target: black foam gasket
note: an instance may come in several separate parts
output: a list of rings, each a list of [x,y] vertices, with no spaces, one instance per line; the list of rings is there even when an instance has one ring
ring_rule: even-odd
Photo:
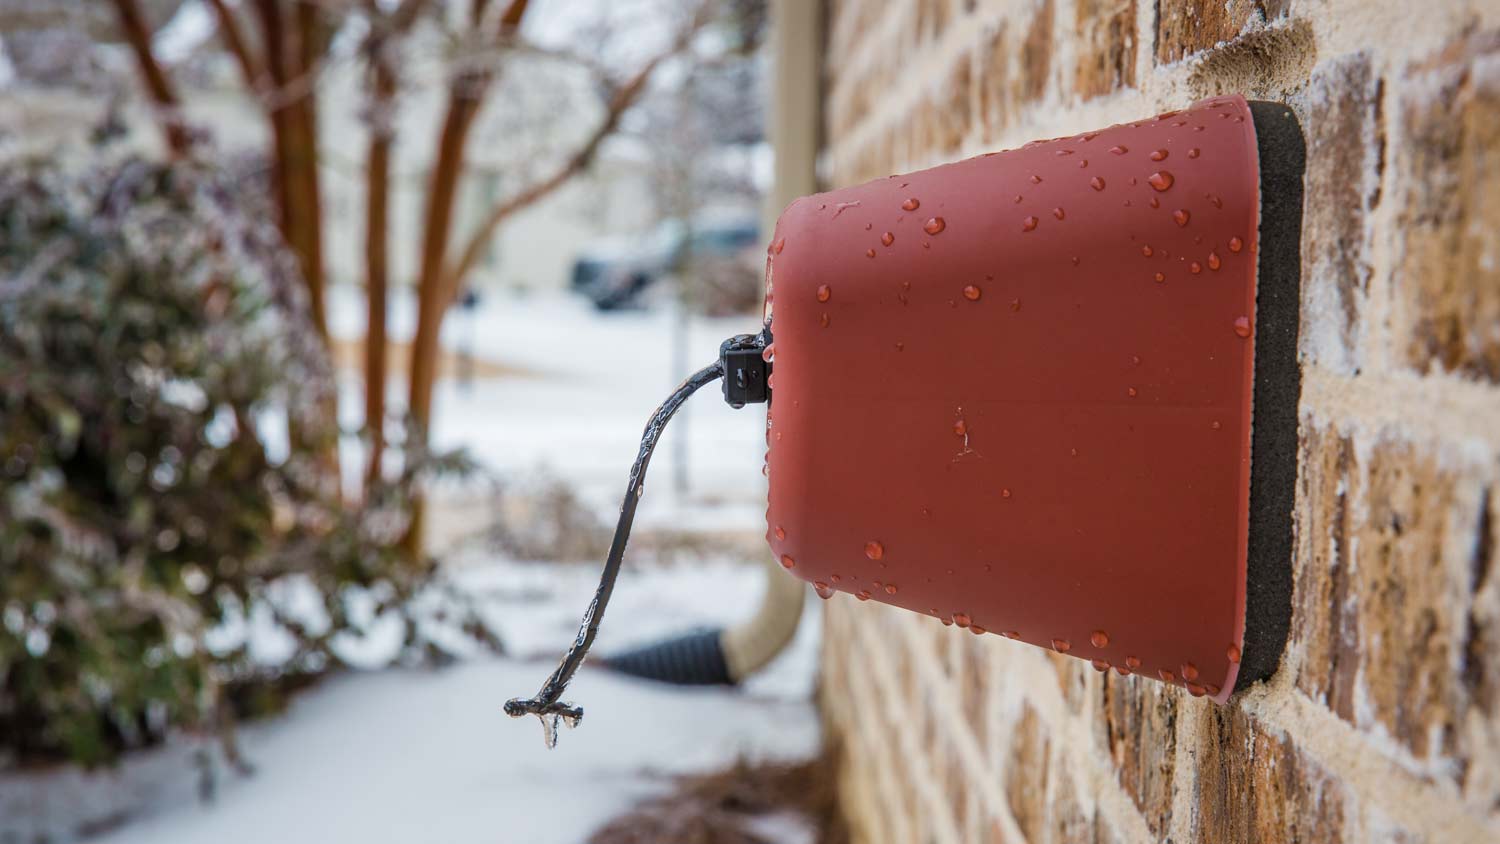
[[[1297,357],[1300,313],[1300,252],[1305,144],[1299,123],[1291,109],[1280,103],[1252,101],[1250,107],[1256,132],[1260,175],[1259,256],[1257,273],[1255,351],[1245,628],[1237,690],[1275,673],[1289,632],[1292,602],[1293,514],[1297,472],[1300,372]]]

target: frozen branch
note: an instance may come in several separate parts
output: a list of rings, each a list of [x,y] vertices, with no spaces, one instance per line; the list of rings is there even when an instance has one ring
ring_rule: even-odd
[[[148,94],[162,124],[169,152],[175,157],[184,157],[190,153],[194,135],[186,123],[180,99],[174,87],[153,52],[151,43],[152,30],[137,0],[113,0],[121,28],[135,56]]]

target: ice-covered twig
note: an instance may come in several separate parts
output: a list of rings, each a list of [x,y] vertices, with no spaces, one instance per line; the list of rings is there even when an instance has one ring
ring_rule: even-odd
[[[583,662],[596,637],[621,567],[624,553],[651,456],[667,423],[687,399],[700,388],[724,375],[722,363],[716,362],[689,376],[655,411],[646,425],[637,457],[632,467],[618,522],[595,595],[583,617],[577,637],[557,668],[549,677],[535,697],[511,699],[503,707],[512,718],[535,714],[542,720],[546,743],[550,748],[556,744],[556,729],[560,719],[570,727],[576,726],[583,716],[582,708],[559,700],[574,675]]]

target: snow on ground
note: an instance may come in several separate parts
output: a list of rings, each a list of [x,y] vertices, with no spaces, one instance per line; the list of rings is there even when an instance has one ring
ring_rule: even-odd
[[[718,769],[741,755],[758,759],[805,759],[819,744],[818,725],[809,700],[817,637],[817,615],[811,608],[795,643],[770,669],[740,690],[666,688],[585,667],[567,695],[587,711],[580,727],[562,732],[556,750],[546,751],[536,719],[507,719],[499,708],[508,697],[532,695],[553,667],[558,646],[572,637],[596,575],[589,567],[501,564],[476,567],[475,591],[504,622],[503,632],[519,651],[548,652],[540,659],[474,659],[447,669],[370,672],[336,679],[297,699],[286,717],[244,729],[241,743],[258,772],[249,778],[222,777],[216,802],[204,806],[184,792],[97,840],[111,844],[232,844],[273,841],[282,844],[413,842],[574,844],[637,801],[667,789],[670,775]],[[667,632],[738,619],[751,610],[763,584],[756,570],[738,564],[628,572],[621,582],[599,645],[601,652]]]
[[[563,732],[557,750],[545,751],[537,720],[512,721],[499,708],[508,697],[533,695],[573,636],[597,579],[598,561],[575,565],[527,564],[471,550],[452,560],[454,575],[497,625],[513,657],[474,656],[449,669],[367,671],[336,678],[295,699],[285,716],[242,728],[240,743],[257,772],[249,777],[222,774],[213,803],[197,801],[189,743],[131,757],[117,771],[87,774],[69,770],[0,779],[0,840],[66,840],[83,824],[105,829],[89,839],[113,844],[450,842],[575,844],[635,802],[668,788],[670,775],[721,768],[741,755],[761,759],[802,758],[816,752],[820,737],[811,699],[819,631],[817,606],[809,606],[795,643],[771,667],[738,690],[671,688],[635,681],[586,666],[567,695],[587,711],[580,728]],[[723,337],[756,330],[755,319],[695,320],[681,337],[673,313],[652,311],[602,316],[572,297],[490,295],[474,313],[450,317],[444,341],[525,374],[462,385],[444,381],[436,396],[434,441],[440,446],[463,446],[494,471],[513,477],[544,468],[575,486],[611,525],[645,418],[684,374],[712,360]],[[764,528],[763,411],[731,411],[711,386],[668,429],[653,464],[637,525],[760,533]],[[603,653],[694,627],[726,625],[753,613],[764,584],[762,567],[708,559],[699,563],[629,569],[620,579],[595,652]],[[359,337],[364,303],[342,290],[332,297],[333,331],[341,337]],[[365,643],[348,643],[350,657],[379,655],[398,631],[377,629]],[[414,318],[409,297],[393,306],[393,335],[408,338]],[[681,371],[673,371],[673,337],[688,350]],[[357,425],[359,393],[350,389],[345,404]],[[687,472],[686,492],[672,482],[680,467]]]
[[[521,474],[545,465],[574,485],[603,512],[615,513],[647,417],[687,374],[717,359],[719,344],[729,336],[759,330],[757,318],[689,319],[680,364],[673,365],[679,318],[668,308],[601,315],[579,297],[562,294],[516,295],[490,292],[472,314],[453,309],[445,325],[444,340],[448,348],[471,348],[479,358],[524,370],[525,376],[479,381],[467,387],[450,380],[439,383],[435,398],[433,442],[439,448],[462,446],[488,466],[504,474]],[[763,531],[766,485],[760,471],[765,451],[764,408],[753,406],[737,411],[724,404],[718,384],[707,386],[675,417],[659,444],[637,518],[637,525]],[[353,339],[363,336],[364,304],[356,292],[342,290],[331,297],[331,329],[337,337]],[[407,341],[416,321],[410,294],[393,298],[390,320],[392,340]],[[363,407],[358,390],[347,390],[344,412],[346,425],[357,426]],[[677,496],[673,480],[684,468],[692,494]],[[393,381],[389,393],[395,400],[405,396],[405,385]]]

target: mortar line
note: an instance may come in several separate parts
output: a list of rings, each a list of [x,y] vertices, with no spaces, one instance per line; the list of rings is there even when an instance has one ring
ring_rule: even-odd
[[[1483,462],[1500,452],[1500,426],[1494,422],[1500,418],[1500,389],[1447,374],[1421,375],[1410,372],[1342,376],[1312,364],[1302,369],[1302,414],[1330,421],[1341,431],[1366,430],[1379,435],[1397,433],[1403,439],[1442,446],[1463,442],[1483,447]]]
[[[1296,748],[1338,775],[1341,785],[1377,806],[1393,820],[1407,828],[1431,833],[1432,839],[1447,842],[1493,842],[1494,828],[1473,815],[1469,807],[1459,798],[1406,771],[1371,744],[1354,727],[1293,686],[1289,675],[1281,680],[1246,693],[1238,705],[1253,718],[1293,738]]]

